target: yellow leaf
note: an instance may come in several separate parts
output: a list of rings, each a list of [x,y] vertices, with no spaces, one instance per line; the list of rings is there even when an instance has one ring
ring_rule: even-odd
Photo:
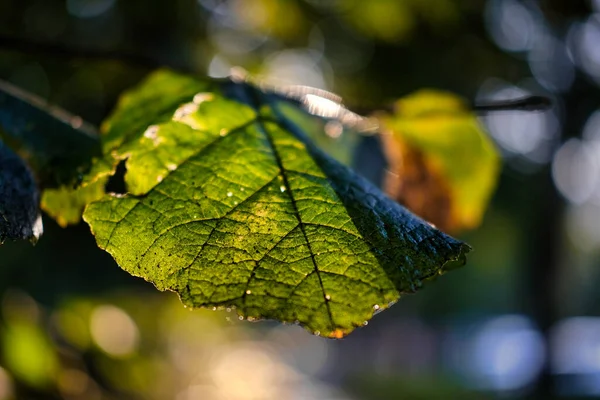
[[[500,157],[492,142],[478,122],[476,117],[459,97],[449,93],[431,90],[423,90],[396,101],[393,114],[381,115],[380,119],[385,132],[384,137],[385,150],[389,163],[389,172],[386,178],[385,187],[388,194],[425,219],[447,232],[455,233],[467,229],[473,229],[479,225],[496,184],[500,168]]]
[[[104,195],[104,187],[108,178],[103,176],[102,178],[85,186],[80,187],[75,189],[64,186],[54,189],[48,189],[43,192],[41,202],[41,208],[50,216],[62,227],[79,223],[84,209],[87,204],[100,198]]]

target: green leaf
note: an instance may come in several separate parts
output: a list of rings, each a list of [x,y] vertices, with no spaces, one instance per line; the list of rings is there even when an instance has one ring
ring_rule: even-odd
[[[128,158],[128,152],[125,147],[120,147],[129,143],[136,143],[144,133],[148,126],[170,120],[174,110],[183,103],[192,99],[195,94],[208,91],[213,84],[206,81],[199,81],[190,77],[176,74],[166,70],[158,70],[149,76],[143,85],[137,91],[124,94],[120,99],[115,111],[101,126],[103,157],[95,158],[90,172],[83,178],[83,184],[86,185],[99,179],[113,174],[119,161]]]
[[[470,111],[460,98],[450,93],[433,90],[422,90],[397,101],[393,115],[379,115],[380,121],[388,133],[385,148],[393,175],[388,176],[386,191],[414,212],[448,232],[456,232],[477,227],[480,223],[496,185],[500,170],[500,157],[492,141],[483,130],[474,113]]]
[[[52,343],[41,328],[33,322],[25,320],[17,320],[15,321],[9,321],[8,325],[2,331],[2,346],[4,362],[9,369],[17,378],[34,387],[39,388],[45,388],[51,385],[56,379],[59,368],[59,361]]]
[[[300,323],[314,333],[338,338],[365,324],[375,312],[387,308],[402,295],[416,291],[424,281],[442,273],[453,264],[462,264],[469,247],[431,227],[382,194],[377,188],[313,146],[295,124],[283,117],[269,97],[248,86],[225,86],[229,99],[216,87],[210,92],[191,93],[184,103],[171,107],[170,119],[154,114],[144,116],[145,128],[129,117],[131,129],[126,128],[124,109],[137,101],[137,96],[159,99],[161,89],[152,85],[157,76],[128,95],[128,102],[118,108],[110,119],[112,127],[119,126],[122,145],[110,153],[127,159],[125,179],[129,193],[124,195],[108,195],[85,208],[84,220],[89,223],[99,246],[109,252],[123,269],[155,284],[158,289],[178,292],[184,304],[193,307],[236,308],[240,317],[252,320],[267,318]],[[163,71],[164,87],[169,87],[168,79],[182,79]],[[109,128],[106,134],[116,140],[118,135]],[[197,83],[205,91],[209,84]]]
[[[200,82],[189,77],[173,74],[167,71],[158,71],[149,77],[144,88],[133,96],[126,94],[121,97],[116,113],[104,122],[101,128],[102,138],[102,155],[98,152],[91,162],[91,166],[88,172],[84,177],[79,187],[62,186],[56,189],[45,190],[42,196],[41,207],[63,227],[80,221],[84,207],[91,202],[100,198],[104,193],[104,186],[109,176],[113,174],[119,161],[129,157],[128,142],[136,143],[140,135],[150,124],[171,119],[173,109],[200,91],[208,88],[208,82]]]
[[[40,205],[42,209],[58,223],[62,227],[79,223],[85,206],[90,203],[103,197],[105,193],[104,187],[108,178],[101,178],[90,184],[73,189],[65,186],[55,189],[47,189],[43,191]]]
[[[345,165],[351,166],[357,149],[360,144],[362,137],[360,133],[355,130],[345,126],[340,122],[336,120],[327,120],[320,118],[307,118],[305,111],[289,101],[278,101],[277,105],[282,117],[292,122],[319,148],[327,152],[328,155]]]
[[[34,171],[38,180],[43,187],[48,186],[52,187],[64,184],[72,185],[88,170],[93,156],[99,156],[101,152],[99,139],[94,128],[79,117],[73,115],[55,106],[50,105],[40,98],[25,92],[5,82],[0,81],[0,127],[4,129],[0,133],[0,138],[26,160]]]
[[[28,239],[36,242],[43,230],[41,218],[38,211],[39,193],[34,179],[26,165],[17,155],[0,141],[0,243],[7,239]]]

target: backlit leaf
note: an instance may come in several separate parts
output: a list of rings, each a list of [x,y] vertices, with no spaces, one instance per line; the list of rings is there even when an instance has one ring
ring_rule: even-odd
[[[97,198],[98,195],[90,197],[92,191],[98,192],[99,185],[94,189],[77,189],[73,188],[90,169],[92,158],[101,154],[100,141],[95,128],[78,117],[47,103],[42,99],[4,82],[0,82],[0,128],[0,136],[4,142],[25,159],[33,171],[37,184],[43,192],[42,205],[46,211],[62,225],[79,221],[83,208],[88,201]],[[30,215],[37,215],[38,200],[36,196],[35,213],[31,210]]]
[[[184,96],[159,113],[133,107],[144,99],[162,99],[161,91],[184,78],[162,70],[127,96],[110,118],[105,135],[118,145],[106,145],[105,150],[118,159],[126,159],[125,181],[128,191],[125,195],[110,194],[86,207],[84,218],[90,225],[99,246],[109,252],[123,269],[155,284],[158,289],[176,291],[186,305],[193,307],[235,308],[240,317],[254,320],[267,318],[300,323],[314,333],[338,338],[365,324],[374,313],[391,305],[403,294],[414,292],[427,280],[464,261],[468,246],[433,228],[384,195],[368,182],[312,145],[297,126],[281,114],[271,97],[247,85],[220,86],[199,82],[193,85],[202,91]],[[144,124],[129,116],[128,110],[143,119]],[[157,81],[165,83],[161,88],[152,83]],[[165,97],[175,98],[169,91]]]
[[[106,183],[106,178],[102,178],[90,184],[76,188],[72,188],[64,186],[56,189],[47,189],[43,191],[40,206],[48,215],[55,219],[60,226],[65,227],[80,222],[83,211],[86,205],[93,201],[100,199],[105,194],[104,187]]]
[[[448,93],[428,90],[423,90],[396,102],[394,115],[381,115],[380,119],[384,128],[385,149],[390,165],[385,187],[388,194],[425,219],[447,232],[453,233],[466,229],[472,229],[479,225],[496,184],[500,168],[500,157],[492,142],[480,126],[475,115],[465,106],[460,98]]]

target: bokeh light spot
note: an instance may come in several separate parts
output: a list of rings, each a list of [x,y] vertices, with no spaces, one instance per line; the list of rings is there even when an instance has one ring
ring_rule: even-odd
[[[132,353],[137,349],[139,338],[139,332],[137,326],[131,317],[124,311],[117,307],[109,305],[102,305],[95,308],[90,319],[90,329],[92,337],[96,344],[104,351],[108,354],[115,357],[121,357],[126,356]]]

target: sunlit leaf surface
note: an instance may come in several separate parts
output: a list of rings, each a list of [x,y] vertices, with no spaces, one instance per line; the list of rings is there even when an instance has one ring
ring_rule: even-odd
[[[56,189],[47,189],[43,191],[40,206],[48,215],[55,219],[60,226],[65,227],[80,222],[84,207],[92,201],[100,199],[105,194],[104,187],[106,183],[106,179],[102,178],[90,184],[76,188],[64,186]]]
[[[17,155],[0,141],[0,243],[7,239],[29,239],[35,242],[43,232],[42,224],[38,209],[39,193],[31,172]]]
[[[469,111],[460,98],[448,93],[428,90],[424,90],[399,100],[395,105],[395,114],[379,116],[388,135],[383,135],[390,165],[390,172],[386,181],[386,190],[390,196],[396,199],[418,215],[431,222],[446,232],[454,233],[466,229],[472,229],[479,225],[496,184],[500,168],[500,157],[491,140],[482,129],[473,113]]]
[[[177,291],[185,305],[194,307],[235,308],[241,318],[252,320],[267,318],[300,323],[314,333],[338,338],[365,324],[375,312],[387,308],[403,294],[416,291],[425,280],[436,276],[452,265],[463,263],[468,246],[447,236],[411,214],[352,171],[315,148],[296,125],[282,117],[270,97],[247,85],[227,87],[228,98],[214,85],[198,82],[193,85],[203,91],[191,93],[177,105],[172,91],[161,97],[161,91],[186,78],[162,71],[151,76],[145,84],[128,94],[109,120],[106,137],[120,146],[107,145],[108,157],[127,159],[125,181],[128,191],[126,195],[108,195],[86,207],[84,218],[90,225],[99,246],[111,253],[122,268],[155,284],[158,289]],[[142,99],[163,99],[165,106],[159,114],[132,104],[146,104]],[[129,115],[128,110],[143,119],[144,125]]]

